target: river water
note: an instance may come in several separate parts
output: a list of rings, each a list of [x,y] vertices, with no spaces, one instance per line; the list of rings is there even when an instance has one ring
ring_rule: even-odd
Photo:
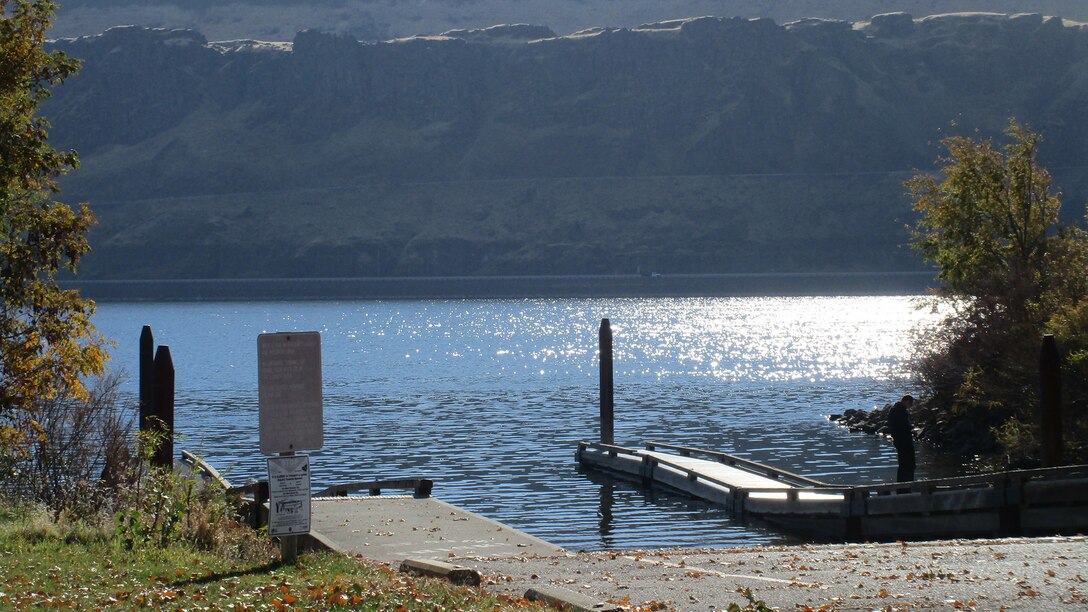
[[[258,451],[257,335],[267,331],[320,331],[322,336],[324,448],[311,453],[314,486],[371,479],[424,477],[435,479],[435,496],[571,549],[613,549],[673,546],[734,546],[785,541],[782,535],[732,521],[722,509],[579,471],[573,459],[578,442],[598,436],[597,333],[601,318],[610,318],[615,340],[616,443],[629,446],[655,440],[729,452],[838,484],[894,480],[895,456],[891,443],[831,425],[825,415],[884,404],[909,391],[905,366],[913,331],[934,322],[939,315],[910,296],[854,297],[696,298],[194,303],[101,303],[95,319],[100,330],[116,341],[111,368],[123,374],[126,402],[135,402],[138,344],[142,324],[152,325],[157,343],[170,346],[176,370],[176,446],[200,454],[237,484],[264,477],[264,458]],[[918,476],[943,475],[960,467],[922,450]]]

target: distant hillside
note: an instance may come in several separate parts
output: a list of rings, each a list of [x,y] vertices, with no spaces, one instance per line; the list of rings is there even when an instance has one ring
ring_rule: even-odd
[[[905,12],[918,17],[942,13],[976,11],[1006,13],[1039,13],[1088,22],[1088,3],[1083,0],[520,0],[430,0],[425,2],[402,0],[63,0],[56,32],[58,36],[94,35],[116,25],[133,24],[148,27],[196,29],[212,40],[255,39],[290,42],[297,31],[312,29],[349,35],[361,40],[376,41],[418,34],[436,34],[452,29],[475,29],[501,23],[540,23],[563,35],[591,27],[630,27],[682,17],[710,15],[725,17],[765,17],[782,24],[805,18],[817,18],[862,21],[880,13]]]
[[[886,15],[861,24],[809,20],[782,27],[769,20],[702,18],[560,36],[541,26],[509,26],[365,45],[350,38],[304,31],[290,43],[209,43],[197,32],[118,28],[96,37],[56,43],[85,62],[84,70],[60,89],[48,105],[55,145],[79,149],[84,166],[63,182],[67,199],[89,200],[102,220],[84,270],[87,277],[249,277],[706,272],[882,271],[919,268],[917,255],[904,248],[911,211],[899,184],[915,168],[929,168],[938,151],[935,144],[954,119],[964,130],[998,133],[1013,114],[1045,134],[1044,161],[1056,171],[1070,215],[1081,215],[1088,192],[1088,29],[1037,16],[964,15],[914,20],[905,15]]]

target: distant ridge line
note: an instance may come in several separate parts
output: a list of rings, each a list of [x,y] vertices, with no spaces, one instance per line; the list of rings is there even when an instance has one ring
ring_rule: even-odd
[[[903,271],[890,273],[868,272],[765,273],[627,275],[541,276],[489,276],[243,279],[128,279],[64,281],[62,286],[78,290],[97,301],[196,301],[307,300],[468,299],[595,298],[656,297],[821,296],[846,295],[922,295],[934,286],[934,273],[925,271]]]

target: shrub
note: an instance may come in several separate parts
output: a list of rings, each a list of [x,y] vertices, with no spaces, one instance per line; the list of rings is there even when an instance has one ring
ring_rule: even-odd
[[[33,443],[19,445],[0,456],[0,488],[7,497],[43,503],[57,517],[64,511],[80,517],[113,510],[117,494],[125,479],[130,477],[134,461],[129,442],[133,425],[132,410],[119,405],[117,390],[121,379],[115,375],[110,375],[94,383],[86,399],[52,398],[42,401],[34,413],[23,411],[7,414],[7,420],[13,429],[34,432]]]
[[[178,541],[189,543],[202,550],[215,552],[225,557],[246,560],[265,559],[273,554],[271,540],[262,533],[255,532],[238,519],[242,516],[240,499],[227,494],[218,481],[206,479],[198,470],[153,468],[150,462],[162,441],[162,430],[153,429],[138,435],[138,453],[141,460],[133,466],[134,473],[127,479],[130,484],[120,491],[117,511],[114,517],[117,539],[127,549],[148,546],[164,548]]]

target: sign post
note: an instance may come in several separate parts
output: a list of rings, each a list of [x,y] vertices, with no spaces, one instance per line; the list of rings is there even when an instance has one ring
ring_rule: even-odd
[[[320,449],[323,444],[323,422],[320,336],[318,332],[261,333],[258,338],[259,415],[260,449],[263,454],[277,454],[281,456],[268,459],[270,516],[269,535],[280,537],[282,558],[286,563],[297,559],[297,535],[310,532],[310,469],[308,456],[294,454],[299,451]]]

